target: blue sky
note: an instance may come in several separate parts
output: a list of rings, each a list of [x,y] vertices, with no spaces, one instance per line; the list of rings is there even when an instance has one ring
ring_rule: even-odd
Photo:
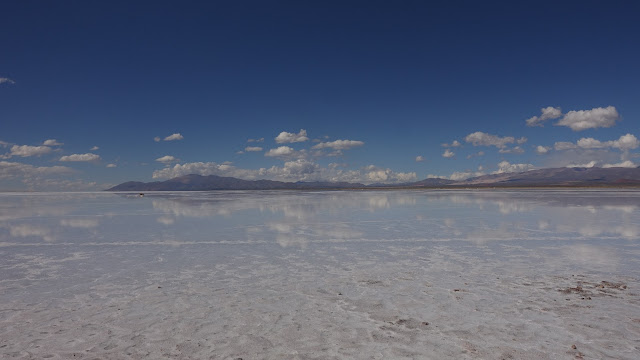
[[[4,4],[0,34],[0,190],[92,190],[130,180],[151,181],[189,173],[213,174],[251,179],[401,182],[435,176],[458,178],[488,173],[562,166],[639,166],[640,106],[640,25],[637,21],[640,5],[631,1],[494,2],[454,1],[439,4],[421,1],[302,1],[153,2],[23,1]]]

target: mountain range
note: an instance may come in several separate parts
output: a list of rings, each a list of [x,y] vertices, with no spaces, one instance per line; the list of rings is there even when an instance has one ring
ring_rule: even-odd
[[[185,175],[164,181],[148,182],[149,183],[132,181],[119,184],[106,191],[195,191],[218,190],[262,190],[285,189],[354,189],[377,188],[438,188],[481,187],[542,187],[559,186],[563,187],[606,186],[640,186],[640,167],[634,168],[600,168],[596,167],[586,168],[575,167],[569,168],[564,168],[552,168],[533,170],[517,173],[506,173],[485,175],[458,181],[440,178],[429,178],[414,182],[399,184],[376,184],[366,185],[359,183],[337,182],[287,182],[267,180],[246,180],[230,177],[224,177],[213,175],[206,176],[194,174]]]

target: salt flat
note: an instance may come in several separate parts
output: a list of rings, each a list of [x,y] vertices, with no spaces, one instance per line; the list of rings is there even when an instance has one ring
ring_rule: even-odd
[[[338,192],[254,191],[125,194],[103,193],[0,193],[0,358],[107,359],[139,358],[228,359],[635,359],[640,358],[640,191],[624,190],[342,191]]]

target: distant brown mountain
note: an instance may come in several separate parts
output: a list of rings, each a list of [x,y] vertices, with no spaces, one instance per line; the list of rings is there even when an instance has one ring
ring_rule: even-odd
[[[338,189],[383,188],[430,188],[483,187],[514,187],[525,186],[529,187],[564,186],[640,186],[640,168],[594,168],[554,168],[534,170],[518,173],[508,173],[487,175],[476,177],[461,181],[456,181],[439,178],[431,178],[409,183],[399,184],[380,184],[366,185],[359,183],[337,182],[286,182],[267,180],[244,180],[231,177],[222,177],[214,175],[205,176],[194,174],[187,175],[160,182],[126,182],[108,189],[108,191],[195,191],[218,190],[261,190],[284,189]]]
[[[481,186],[592,186],[615,185],[640,185],[640,168],[597,168],[599,167],[585,168],[576,167],[572,168],[553,168],[534,170],[518,173],[509,173],[486,175],[472,178],[462,181],[455,182],[455,185]]]
[[[106,191],[195,191],[218,190],[260,190],[283,189],[313,189],[366,187],[365,185],[357,183],[335,182],[286,182],[266,180],[244,180],[232,177],[222,177],[214,175],[204,176],[195,174],[191,174],[170,179],[166,181],[145,183],[143,182],[126,182],[113,187]]]

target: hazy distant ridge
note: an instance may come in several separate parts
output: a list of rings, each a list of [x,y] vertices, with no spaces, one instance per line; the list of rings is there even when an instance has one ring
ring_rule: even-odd
[[[554,168],[534,170],[518,173],[508,173],[487,175],[476,177],[461,181],[456,181],[439,178],[429,178],[415,182],[400,184],[378,184],[366,185],[359,183],[337,182],[286,182],[267,180],[246,180],[230,177],[222,177],[214,175],[207,176],[192,174],[161,181],[144,183],[132,181],[123,183],[108,189],[108,191],[195,191],[218,190],[260,190],[283,189],[329,189],[352,188],[405,187],[430,188],[455,187],[459,186],[480,187],[494,186],[499,187],[522,186],[573,186],[640,185],[640,168],[594,168]]]

